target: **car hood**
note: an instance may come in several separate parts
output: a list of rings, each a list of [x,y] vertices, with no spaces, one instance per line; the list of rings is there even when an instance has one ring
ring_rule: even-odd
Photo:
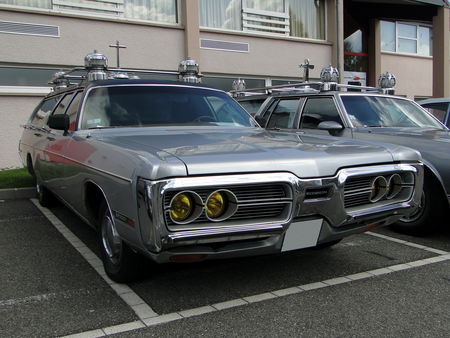
[[[308,178],[334,175],[342,167],[355,166],[366,164],[390,163],[395,159],[394,152],[400,153],[409,160],[419,160],[419,155],[415,152],[406,148],[395,146],[391,149],[375,143],[340,138],[307,136],[301,137],[294,133],[271,132],[260,128],[246,128],[202,127],[189,128],[183,127],[153,127],[151,128],[126,128],[119,130],[104,130],[99,141],[115,145],[149,158],[176,158],[184,163],[187,175],[201,175],[230,173],[273,172],[286,171],[291,172],[299,177]],[[157,179],[163,177],[148,177],[152,179]]]
[[[424,159],[431,159],[435,157],[440,158],[448,158],[448,151],[450,144],[450,131],[446,130],[442,130],[421,128],[361,128],[352,130],[355,138],[362,139],[387,142],[410,147],[421,152]]]

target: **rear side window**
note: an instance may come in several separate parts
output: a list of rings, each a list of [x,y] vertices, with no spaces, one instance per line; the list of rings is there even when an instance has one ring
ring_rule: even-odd
[[[66,112],[70,119],[70,123],[69,130],[75,130],[76,128],[77,114],[82,95],[82,93],[81,92],[77,92],[71,102]]]
[[[54,112],[54,114],[64,114],[65,111],[69,104],[70,100],[72,96],[71,94],[68,94],[60,101],[56,108]]]
[[[48,117],[51,113],[55,107],[60,97],[54,97],[49,99],[48,99],[41,102],[41,103],[38,107],[33,113],[29,120],[29,123],[33,123],[32,124],[37,127],[41,127],[44,126],[46,122]]]
[[[294,122],[298,107],[299,103],[299,99],[287,99],[285,100],[280,100],[279,102],[273,111],[267,124],[265,128],[294,128]]]
[[[328,121],[333,121],[342,124],[342,121],[339,115],[339,113],[332,97],[317,97],[315,98],[309,98],[306,102],[303,111],[300,124],[300,128],[316,129],[321,122]]]

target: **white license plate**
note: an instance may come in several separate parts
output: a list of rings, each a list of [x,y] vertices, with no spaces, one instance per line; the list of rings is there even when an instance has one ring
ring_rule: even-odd
[[[323,219],[315,219],[313,220],[304,221],[298,222],[293,222],[289,227],[285,235],[281,251],[287,251],[300,249],[310,247],[316,246],[320,233],[322,227]]]

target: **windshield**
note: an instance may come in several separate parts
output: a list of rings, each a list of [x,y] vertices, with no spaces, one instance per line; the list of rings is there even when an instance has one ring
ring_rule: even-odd
[[[443,126],[425,111],[411,101],[406,100],[394,97],[368,96],[358,95],[342,95],[341,98],[349,118],[355,127],[412,127],[431,128],[444,129]]]
[[[130,126],[173,125],[203,125],[207,124],[225,126],[256,126],[249,114],[224,92],[199,88],[161,85],[128,85],[124,86],[96,87],[90,90],[85,101],[81,118],[81,129]]]

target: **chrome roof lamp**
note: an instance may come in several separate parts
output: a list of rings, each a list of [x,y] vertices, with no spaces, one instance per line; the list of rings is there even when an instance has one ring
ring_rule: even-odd
[[[382,74],[381,74],[378,81],[379,86],[381,89],[383,94],[385,94],[394,95],[395,91],[394,87],[396,84],[396,77],[391,73],[387,72]]]
[[[322,69],[320,74],[320,78],[323,83],[322,86],[322,90],[325,91],[332,91],[337,90],[337,87],[339,79],[339,72],[337,68],[330,65],[330,66],[326,67]]]
[[[199,64],[194,60],[190,58],[181,61],[178,68],[179,76],[179,80],[184,82],[193,83],[200,83],[202,75],[200,73],[199,68]]]
[[[108,60],[106,56],[96,51],[85,56],[85,68],[87,71],[87,80],[90,81],[104,80],[108,79],[107,66]]]

